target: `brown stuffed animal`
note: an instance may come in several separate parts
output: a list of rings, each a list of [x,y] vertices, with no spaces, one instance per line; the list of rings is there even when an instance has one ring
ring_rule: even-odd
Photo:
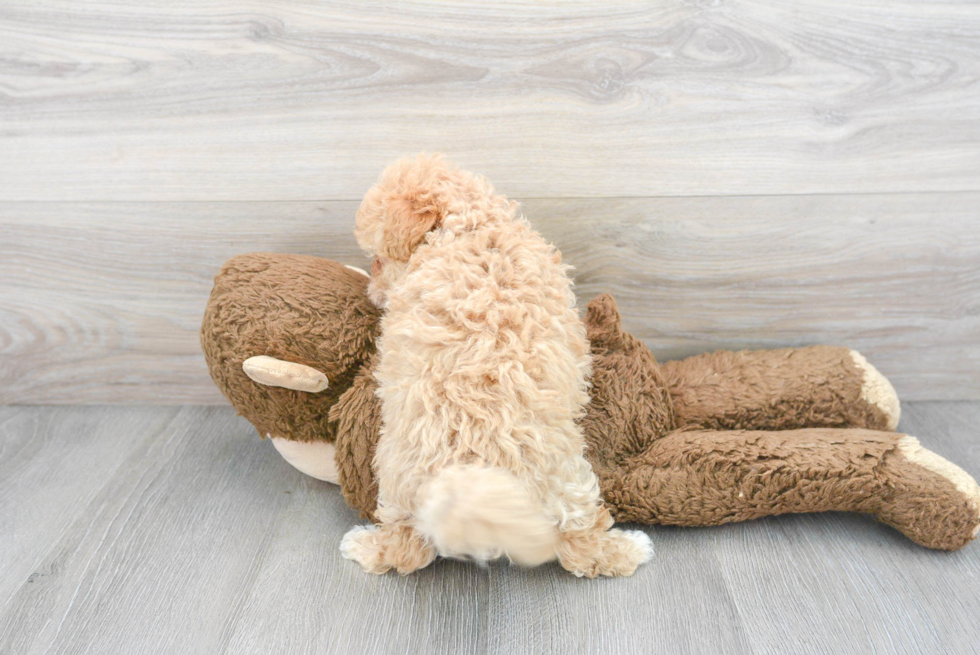
[[[622,330],[614,298],[603,294],[589,303],[586,321],[594,362],[590,404],[583,425],[588,445],[586,455],[597,474],[605,502],[618,521],[690,526],[713,525],[777,514],[836,510],[869,513],[927,548],[960,549],[980,531],[980,488],[968,473],[920,445],[914,437],[896,433],[900,406],[890,383],[854,350],[827,346],[752,352],[717,352],[659,365],[643,343]],[[234,407],[297,468],[316,477],[338,482],[349,504],[371,518],[377,493],[371,465],[381,423],[372,370],[379,313],[366,296],[367,274],[328,260],[296,255],[250,254],[230,259],[217,277],[203,321],[202,343],[212,378]]]

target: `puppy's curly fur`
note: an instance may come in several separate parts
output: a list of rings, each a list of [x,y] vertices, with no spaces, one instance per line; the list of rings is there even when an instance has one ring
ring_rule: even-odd
[[[585,331],[560,254],[518,215],[516,205],[495,192],[485,179],[449,167],[440,157],[421,157],[391,165],[367,194],[357,214],[355,235],[362,248],[375,257],[369,294],[385,311],[378,348],[382,358],[376,373],[383,410],[383,427],[374,462],[379,486],[378,528],[355,528],[343,539],[342,552],[370,572],[410,572],[429,564],[437,554],[485,560],[504,555],[519,563],[533,565],[556,558],[577,576],[628,575],[651,555],[651,545],[645,534],[611,529],[612,519],[600,502],[597,480],[583,454],[584,438],[575,420],[584,413],[591,362]]]

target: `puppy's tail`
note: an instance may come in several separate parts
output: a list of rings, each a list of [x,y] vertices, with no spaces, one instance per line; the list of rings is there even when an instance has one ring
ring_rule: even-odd
[[[547,518],[515,476],[505,469],[476,465],[453,465],[441,470],[419,490],[416,514],[419,529],[430,538],[440,555],[451,557],[465,557],[481,560],[489,560],[505,555],[518,564],[533,566],[555,559],[558,542],[557,522]]]

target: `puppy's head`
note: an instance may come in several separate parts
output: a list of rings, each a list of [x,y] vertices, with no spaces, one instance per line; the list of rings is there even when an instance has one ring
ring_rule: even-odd
[[[452,168],[438,155],[421,155],[414,159],[403,159],[385,169],[378,183],[368,191],[356,215],[355,236],[359,244],[367,253],[375,258],[372,267],[372,283],[368,293],[376,304],[383,305],[386,294],[391,285],[404,271],[413,252],[425,240],[426,234],[440,227],[446,214],[458,210],[466,184],[464,174]]]
[[[453,169],[438,155],[421,155],[414,159],[402,159],[384,170],[378,183],[367,192],[356,215],[355,235],[361,247],[370,254],[386,260],[406,262],[429,231],[438,228],[447,209],[458,193],[458,172]]]

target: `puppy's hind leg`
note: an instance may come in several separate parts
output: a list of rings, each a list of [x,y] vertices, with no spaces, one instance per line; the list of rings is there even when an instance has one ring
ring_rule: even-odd
[[[400,574],[406,575],[426,566],[435,559],[436,551],[424,536],[410,525],[399,523],[376,526],[357,526],[348,531],[341,543],[341,551],[344,557],[358,562],[366,573],[382,574],[393,568]]]
[[[594,578],[598,576],[606,576],[615,577],[632,575],[639,565],[646,562],[652,557],[653,547],[649,537],[644,532],[615,529],[610,529],[614,522],[606,507],[597,507],[594,526],[588,528],[569,530],[561,533],[561,539],[558,549],[559,561],[564,568],[578,577]]]

